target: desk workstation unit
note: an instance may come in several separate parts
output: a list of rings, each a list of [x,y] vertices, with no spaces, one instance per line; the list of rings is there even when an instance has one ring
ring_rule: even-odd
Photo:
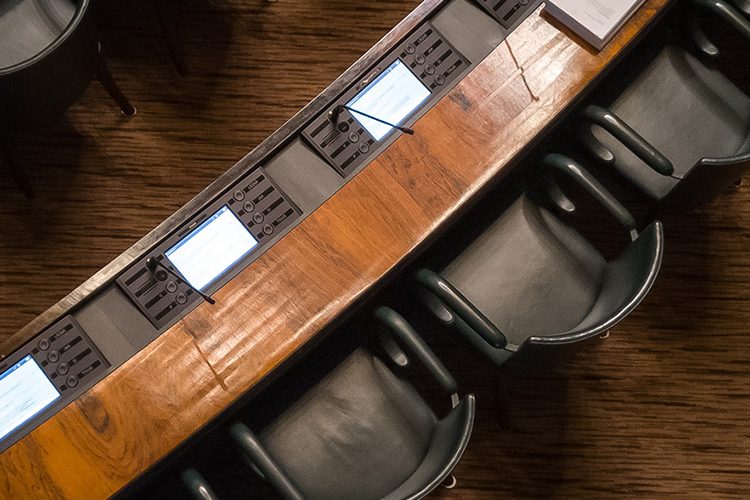
[[[603,51],[597,53],[542,12],[542,1],[426,0],[309,105],[175,214],[83,285],[9,340],[0,354],[0,391],[7,414],[0,431],[0,496],[12,498],[67,497],[71,498],[108,497],[138,485],[139,478],[241,401],[246,401],[305,354],[391,276],[406,265],[486,192],[516,169],[521,158],[540,142],[677,1],[648,0]]]

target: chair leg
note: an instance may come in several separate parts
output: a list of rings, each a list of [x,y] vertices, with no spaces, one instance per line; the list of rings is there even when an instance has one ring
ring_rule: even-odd
[[[177,71],[180,76],[185,76],[189,73],[186,65],[183,52],[178,37],[174,19],[174,15],[165,4],[165,0],[152,0],[159,25],[166,41],[169,52]]]
[[[498,432],[511,427],[511,417],[508,410],[510,398],[508,392],[508,388],[505,375],[499,372],[492,374],[492,395],[493,393],[492,404],[494,409],[496,422],[495,423]]]
[[[452,474],[442,483],[442,487],[446,489],[453,489],[457,486],[457,481],[456,476]]]
[[[35,194],[28,177],[24,172],[19,169],[11,153],[10,146],[5,140],[0,145],[2,148],[2,155],[3,163],[8,173],[24,196],[28,199],[32,199]]]
[[[136,114],[136,109],[123,93],[117,84],[107,66],[104,58],[102,45],[99,41],[98,45],[97,66],[97,75],[101,84],[107,92],[118,105],[125,116],[132,116]]]

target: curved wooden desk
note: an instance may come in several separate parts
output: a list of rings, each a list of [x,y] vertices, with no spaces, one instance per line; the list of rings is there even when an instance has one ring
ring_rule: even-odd
[[[607,67],[668,6],[670,0],[649,0],[601,54],[593,53],[536,12],[417,124],[415,136],[404,136],[284,238],[216,294],[217,306],[199,307],[111,375],[0,456],[0,496],[11,498],[71,497],[96,498],[112,495],[181,443],[313,339],[389,273],[393,271],[482,190],[505,175],[518,155],[530,145]]]

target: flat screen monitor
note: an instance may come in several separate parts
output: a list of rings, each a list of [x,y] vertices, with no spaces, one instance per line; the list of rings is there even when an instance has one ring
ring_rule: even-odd
[[[223,206],[178,243],[166,251],[165,255],[180,273],[194,288],[203,291],[224,273],[257,246],[258,242],[233,212],[227,206]]]
[[[431,96],[430,91],[401,60],[396,60],[346,105],[351,108],[390,123],[399,125]],[[351,115],[378,141],[391,131],[392,127],[355,113]]]
[[[30,354],[0,374],[0,441],[26,423],[58,399],[60,394]]]

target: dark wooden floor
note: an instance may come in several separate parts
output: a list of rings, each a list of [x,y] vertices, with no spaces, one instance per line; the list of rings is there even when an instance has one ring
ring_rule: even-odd
[[[125,120],[95,81],[60,125],[39,133],[15,136],[15,158],[28,172],[38,196],[27,202],[0,169],[0,339],[6,338],[114,258],[218,176],[310,100],[419,2],[390,0],[283,0],[275,4],[254,0],[192,0],[180,4],[175,12],[191,74],[181,79],[172,66],[149,1],[118,2],[107,0],[98,4],[111,69],[140,111],[136,117]],[[557,497],[742,497],[750,490],[750,246],[750,186],[746,184],[699,211],[666,221],[667,248],[661,277],[645,303],[606,339],[519,360],[503,371],[499,386],[490,368],[447,339],[455,356],[449,363],[464,387],[478,394],[479,404],[474,436],[457,472],[459,488],[437,493],[438,498]],[[507,406],[493,404],[505,390]]]

